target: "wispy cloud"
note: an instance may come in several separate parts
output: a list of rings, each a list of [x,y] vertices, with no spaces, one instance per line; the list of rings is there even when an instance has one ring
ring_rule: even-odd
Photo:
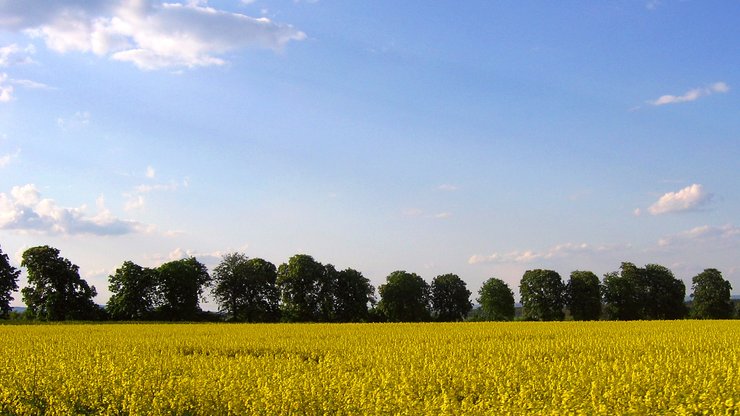
[[[8,81],[8,75],[5,73],[0,73],[0,102],[9,102],[13,100],[13,94],[14,90],[13,86]]]
[[[24,48],[21,47],[16,44],[11,44],[6,46],[0,47],[0,67],[6,67],[16,65],[27,64],[34,63],[30,56],[35,53],[35,49],[32,44]]]
[[[2,168],[6,166],[11,163],[11,161],[17,158],[20,154],[20,149],[19,149],[14,152],[3,155],[0,155],[0,168]]]
[[[125,209],[128,211],[142,209],[146,204],[146,200],[145,195],[157,192],[173,192],[188,187],[188,179],[184,179],[180,182],[173,181],[166,183],[146,183],[135,186],[131,192],[127,192],[122,195],[126,198]],[[155,175],[155,170],[150,165],[145,172],[145,176],[149,179],[154,179]]]
[[[458,186],[450,184],[442,184],[437,187],[437,190],[450,192],[455,191],[456,191],[460,188]]]
[[[552,247],[544,251],[527,250],[523,251],[512,251],[504,253],[495,252],[488,255],[472,255],[468,260],[468,264],[493,263],[529,263],[539,260],[547,260],[561,258],[565,258],[579,254],[592,254],[623,250],[630,246],[624,245],[592,245],[584,243],[564,243]]]
[[[713,194],[706,192],[701,184],[693,184],[675,192],[669,192],[663,195],[653,204],[647,210],[653,215],[660,215],[670,213],[693,211],[698,209],[704,206],[711,201]],[[636,209],[636,214],[639,215],[640,211]]]
[[[91,120],[91,115],[89,111],[79,111],[68,117],[58,117],[56,121],[58,126],[63,130],[72,130],[81,128],[85,127],[89,125]]]
[[[660,106],[668,104],[674,104],[694,101],[702,97],[711,95],[715,93],[726,93],[731,89],[725,82],[717,82],[708,86],[692,89],[683,94],[678,96],[674,95],[664,95],[655,100],[649,101],[649,104],[656,106]]]
[[[672,246],[702,243],[717,243],[740,242],[740,227],[731,224],[727,224],[722,226],[711,226],[707,225],[699,226],[683,232],[661,238],[658,242],[659,247],[672,247]]]
[[[431,214],[426,213],[422,210],[418,208],[409,208],[402,211],[402,214],[407,217],[418,218],[443,219],[452,218],[453,214],[449,212],[442,212]]]
[[[91,1],[61,0],[50,2],[39,0],[25,0],[22,5],[16,2],[0,2],[0,29],[22,31],[30,36],[43,39],[48,48],[61,53],[73,51],[88,52],[100,56],[107,56],[115,60],[130,62],[143,70],[221,65],[227,63],[221,56],[234,50],[249,47],[256,47],[279,50],[289,42],[306,39],[305,34],[289,25],[276,23],[266,18],[254,18],[242,14],[223,11],[207,6],[206,2],[191,1],[184,4],[146,0]]]
[[[0,192],[0,229],[49,234],[76,235],[84,234],[104,236],[109,235],[121,235],[137,233],[145,233],[153,231],[153,227],[135,221],[116,218],[106,207],[102,196],[96,200],[97,213],[91,215],[87,213],[87,207],[84,205],[78,208],[61,207],[54,200],[42,197],[34,184],[13,187],[9,195]]]

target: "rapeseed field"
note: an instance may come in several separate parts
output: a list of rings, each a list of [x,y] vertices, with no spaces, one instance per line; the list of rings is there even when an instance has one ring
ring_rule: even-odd
[[[655,321],[647,322],[605,322],[402,324],[181,324],[0,325],[0,414],[220,415],[337,414],[355,415],[574,414],[677,414],[740,414],[740,324],[736,321]]]

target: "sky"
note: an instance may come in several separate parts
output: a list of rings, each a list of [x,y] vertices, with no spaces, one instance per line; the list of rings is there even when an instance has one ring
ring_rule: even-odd
[[[540,268],[557,270],[565,281],[573,270],[590,270],[599,275],[618,270],[621,262],[666,265],[691,289],[691,278],[706,268],[717,268],[740,294],[740,24],[740,2],[645,0],[603,1],[419,1],[239,0],[163,2],[152,0],[0,0],[0,247],[18,268],[25,248],[49,244],[80,268],[80,275],[97,288],[100,305],[109,299],[107,278],[127,259],[148,268],[192,255],[212,269],[225,253],[240,252],[279,264],[302,252],[318,261],[361,271],[377,288],[393,270],[413,271],[429,282],[438,274],[457,273],[476,297],[482,282],[493,276],[505,280],[516,293],[523,271]],[[22,305],[20,293],[11,304]],[[207,299],[204,309],[217,308]]]

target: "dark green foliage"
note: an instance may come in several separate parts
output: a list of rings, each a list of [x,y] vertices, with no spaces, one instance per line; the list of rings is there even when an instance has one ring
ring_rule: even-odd
[[[445,322],[458,321],[464,320],[472,308],[472,304],[469,300],[471,293],[467,288],[466,283],[458,276],[454,274],[444,274],[434,278],[430,288],[432,310],[437,320]]]
[[[29,286],[22,289],[23,301],[27,305],[26,316],[30,318],[50,321],[73,320],[91,320],[100,318],[100,311],[93,301],[96,291],[94,287],[90,287],[85,280],[80,278],[78,268],[68,260],[59,256],[59,250],[48,246],[40,246],[27,249],[23,254],[21,266],[27,268]]]
[[[394,271],[386,279],[386,283],[379,287],[380,301],[378,305],[378,309],[388,321],[395,322],[413,322],[426,321],[430,319],[429,307],[430,293],[429,285],[418,275],[404,271]]]
[[[158,302],[157,315],[163,320],[198,320],[201,311],[199,303],[205,288],[211,282],[206,266],[197,261],[194,257],[164,263],[157,268],[157,284]]]
[[[520,291],[524,315],[524,319],[545,321],[562,320],[564,317],[564,285],[560,276],[556,271],[537,269],[525,271],[520,283]]]
[[[478,293],[480,297],[476,300],[480,305],[480,319],[488,321],[508,321],[513,320],[515,313],[515,303],[513,291],[510,288],[503,280],[496,278],[490,278],[484,282]]]
[[[644,319],[658,319],[662,320],[671,319],[681,319],[685,317],[687,312],[685,304],[685,285],[680,279],[676,279],[671,271],[667,268],[663,266],[655,264],[647,264],[643,270],[645,278],[645,293],[643,301]]]
[[[620,267],[620,272],[613,272],[605,274],[602,285],[602,293],[605,304],[605,310],[608,319],[619,320],[635,320],[643,318],[643,301],[645,289],[644,279],[640,270],[634,264],[627,262],[623,262]]]
[[[705,269],[703,272],[693,277],[692,282],[692,304],[691,317],[698,319],[727,319],[732,318],[733,312],[733,304],[731,300],[731,283],[723,278],[721,272],[716,269]]]
[[[142,267],[130,261],[126,261],[114,274],[109,276],[109,289],[112,295],[107,304],[106,308],[112,319],[117,320],[140,320],[151,319],[154,310],[157,293],[157,275],[155,270]]]
[[[574,320],[598,320],[601,313],[601,296],[599,279],[593,272],[587,271],[573,271],[566,286],[565,293],[566,304]]]
[[[322,264],[314,260],[310,255],[298,254],[290,258],[288,263],[284,263],[279,266],[277,276],[277,285],[280,290],[282,319],[293,322],[308,322],[321,320],[321,306],[327,295],[326,290],[332,281],[331,271],[328,272]],[[324,299],[320,299],[320,293],[323,289],[322,295]]]
[[[681,280],[675,278],[670,270],[662,266],[654,264],[649,264],[642,269],[629,262],[623,262],[619,272],[606,273],[602,286],[602,290],[606,312],[608,319],[625,320],[650,319],[682,319],[686,314],[686,308],[684,303],[685,293],[685,286]]]
[[[222,310],[226,315],[227,320],[253,322],[273,322],[279,320],[279,293],[276,285],[277,273],[275,265],[265,260],[258,258],[250,259],[245,255],[238,252],[224,255],[222,260],[213,272],[213,293]]]
[[[375,303],[375,290],[368,279],[363,276],[361,272],[348,268],[337,273],[335,288],[335,293],[334,316],[336,321],[341,322],[362,322],[371,320],[370,319],[368,306]]]
[[[10,303],[13,299],[12,292],[18,289],[18,279],[20,271],[10,264],[8,256],[0,250],[0,318],[5,319],[9,317],[11,310]]]

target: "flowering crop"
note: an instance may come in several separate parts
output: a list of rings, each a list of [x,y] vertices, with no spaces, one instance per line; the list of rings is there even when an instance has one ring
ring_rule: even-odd
[[[0,352],[5,361],[0,368],[0,414],[188,414],[192,415],[359,414],[625,414],[740,414],[740,325],[735,321],[642,322],[466,323],[444,324],[150,324],[0,326]]]

